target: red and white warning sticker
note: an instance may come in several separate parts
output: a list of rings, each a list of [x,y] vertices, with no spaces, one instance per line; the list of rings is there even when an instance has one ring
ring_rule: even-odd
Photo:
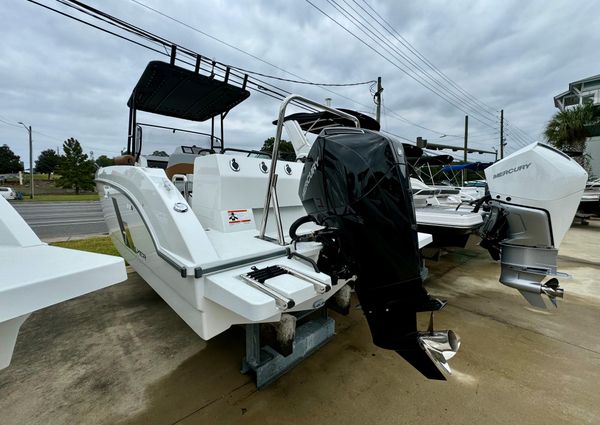
[[[227,210],[228,222],[229,224],[248,223],[252,222],[253,217],[250,211],[246,209],[238,209],[236,210]]]

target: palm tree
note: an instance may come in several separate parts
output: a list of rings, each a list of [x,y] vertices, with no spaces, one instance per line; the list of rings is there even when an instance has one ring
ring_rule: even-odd
[[[594,121],[594,110],[591,104],[581,105],[565,110],[557,112],[548,123],[544,132],[544,135],[548,141],[557,148],[564,151],[569,151],[582,154],[575,158],[581,165],[585,165],[588,161],[584,154],[588,133],[585,127]]]
[[[544,132],[544,135],[548,141],[559,149],[583,152],[585,148],[585,142],[589,136],[584,126],[591,124],[594,118],[594,112],[592,104],[580,105],[573,108],[557,112],[548,123]]]

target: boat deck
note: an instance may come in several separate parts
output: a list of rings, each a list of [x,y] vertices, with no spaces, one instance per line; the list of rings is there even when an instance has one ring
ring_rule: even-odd
[[[11,367],[0,372],[0,407],[3,425],[31,423],[158,424],[254,423],[259,424],[299,423],[396,424],[400,423],[571,424],[597,423],[600,413],[600,335],[597,331],[600,318],[600,250],[600,220],[595,219],[587,226],[573,225],[561,247],[558,268],[575,276],[561,283],[567,293],[557,309],[542,311],[531,309],[518,293],[497,283],[499,268],[482,249],[452,249],[437,262],[426,262],[431,275],[426,284],[432,293],[448,299],[450,304],[436,316],[436,328],[452,328],[462,337],[462,348],[450,362],[454,373],[448,382],[429,382],[393,352],[373,347],[366,322],[354,299],[351,315],[345,317],[332,314],[337,322],[337,333],[333,340],[265,390],[257,391],[250,377],[239,373],[244,345],[243,329],[234,328],[205,343],[199,339],[185,324],[135,273],[130,273],[128,282],[33,313],[23,326]],[[549,404],[548,397],[553,387],[558,389]],[[427,317],[422,317],[422,326],[426,327]]]

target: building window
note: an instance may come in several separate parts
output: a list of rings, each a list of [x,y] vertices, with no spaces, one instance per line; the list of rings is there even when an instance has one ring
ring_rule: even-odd
[[[584,105],[590,104],[594,104],[594,95],[592,94],[590,95],[586,95],[582,96],[582,102],[580,102]]]
[[[569,106],[578,105],[579,103],[579,98],[576,96],[570,95],[572,96],[565,96],[564,99],[564,105],[565,107]]]

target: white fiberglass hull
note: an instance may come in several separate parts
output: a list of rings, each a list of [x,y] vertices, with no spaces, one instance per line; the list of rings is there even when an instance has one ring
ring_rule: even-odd
[[[201,338],[210,339],[235,324],[279,321],[282,313],[309,310],[320,307],[346,283],[333,285],[328,275],[317,272],[309,262],[287,255],[290,249],[314,261],[318,259],[321,245],[312,241],[285,246],[257,238],[257,224],[262,214],[262,204],[267,183],[265,174],[261,169],[262,159],[239,156],[235,158],[237,167],[230,167],[231,155],[209,155],[197,158],[194,167],[194,189],[192,205],[187,202],[161,169],[126,166],[107,167],[99,170],[96,181],[106,222],[114,244],[129,263]],[[279,204],[285,227],[305,213],[297,194],[298,183],[302,168],[301,163],[279,162],[278,167],[280,195]],[[259,290],[245,282],[241,276],[252,271],[253,267],[260,269],[274,265],[285,267],[308,277],[309,282],[288,274],[274,278],[265,284],[275,295]],[[431,241],[430,235],[418,235],[422,247]],[[282,299],[292,301],[282,309]]]
[[[256,238],[257,232],[254,226],[254,217],[248,212],[252,226],[246,230],[225,232],[203,226],[189,205],[166,177],[163,170],[129,166],[101,168],[97,176],[97,185],[106,222],[114,244],[125,259],[201,338],[210,339],[235,324],[278,321],[282,313],[312,309],[321,306],[345,284],[332,285],[329,276],[316,272],[308,262],[288,258],[286,247]],[[289,267],[331,289],[319,294],[314,285],[290,275],[277,277],[269,284],[276,293],[293,301],[293,307],[281,309],[277,304],[277,299],[246,284],[239,276],[251,271],[252,267],[262,268],[274,265]],[[200,167],[206,169],[213,167],[214,175],[206,172],[208,181],[220,174],[223,184],[228,184],[225,170],[219,167],[222,154],[200,159]],[[299,253],[316,260],[321,245],[306,242],[296,247]],[[238,161],[241,167],[252,165],[252,170],[260,174],[259,159],[239,157]],[[228,209],[237,211],[250,210],[247,205],[233,205]],[[238,184],[249,183],[254,188],[250,178],[241,178]],[[183,212],[174,211],[175,204],[187,210]],[[213,181],[215,190],[220,190],[219,182]],[[201,198],[197,193],[195,201],[199,206]],[[203,187],[202,182],[196,181],[196,187]],[[290,164],[299,171],[300,164]]]
[[[0,369],[7,367],[10,363],[19,329],[32,312],[100,289],[125,280],[127,276],[123,260],[117,257],[49,246],[40,240],[22,218],[6,200],[0,197],[0,262],[2,269],[0,276]]]

